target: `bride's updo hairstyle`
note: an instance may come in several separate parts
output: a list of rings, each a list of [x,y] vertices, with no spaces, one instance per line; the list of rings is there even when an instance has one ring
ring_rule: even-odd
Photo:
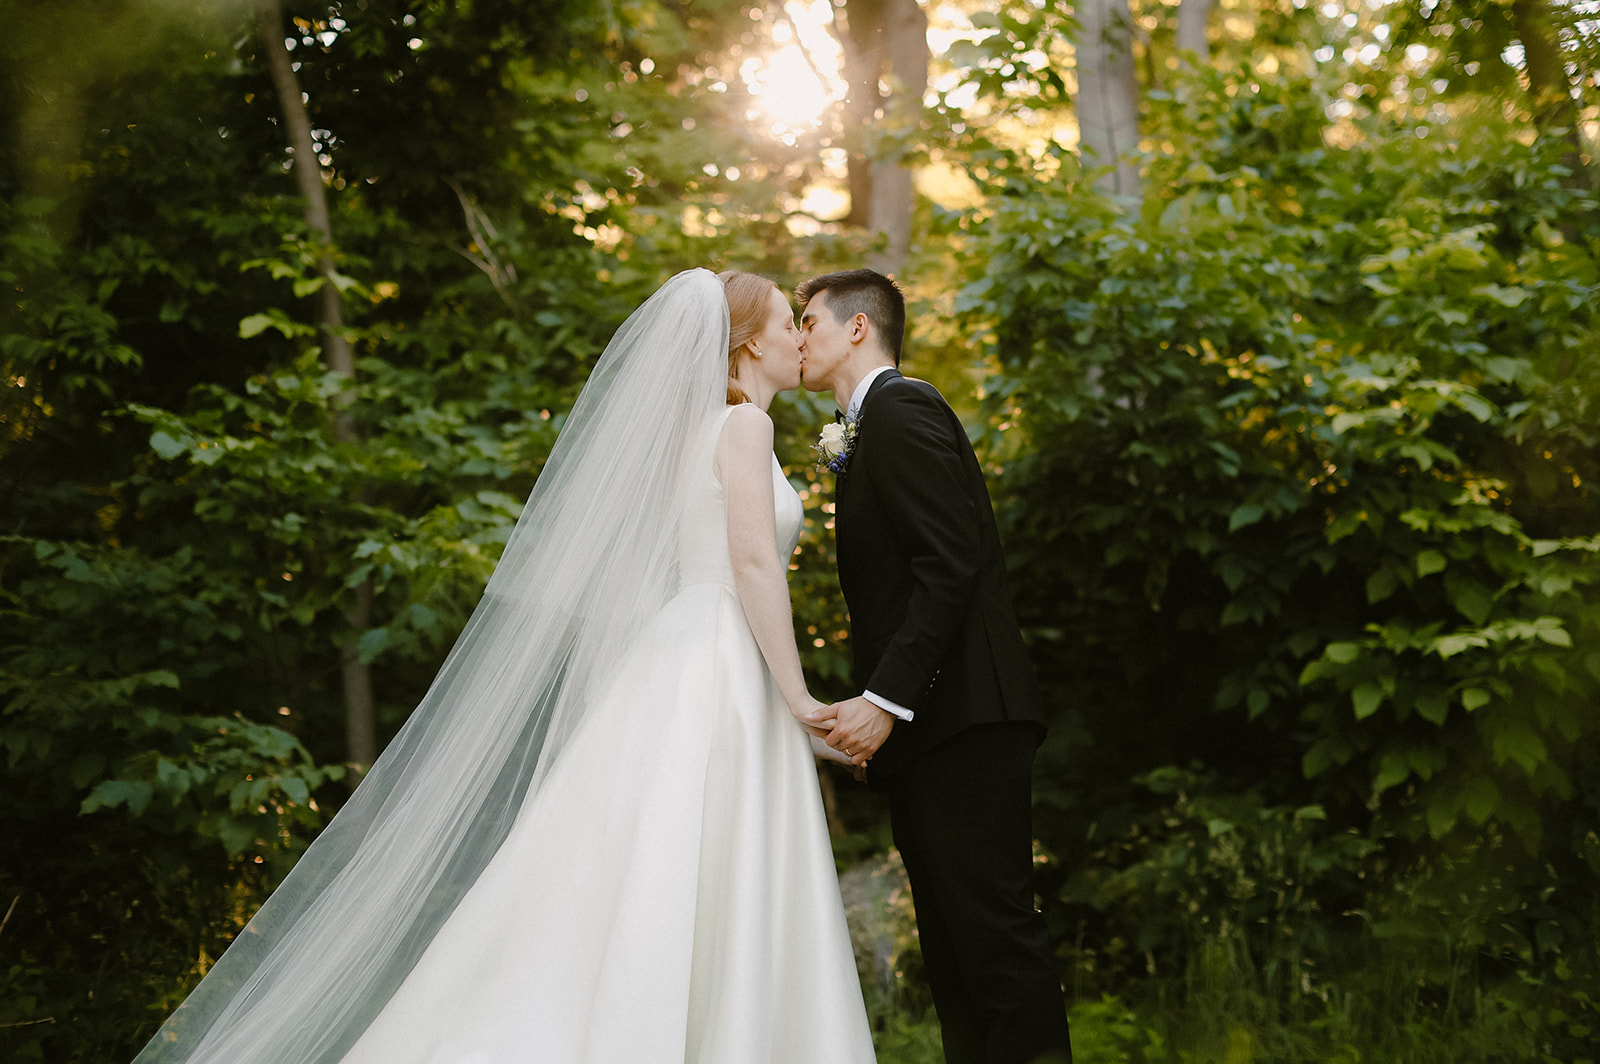
[[[763,329],[770,306],[768,293],[778,287],[774,282],[761,276],[736,270],[727,270],[716,275],[723,283],[729,310],[729,330],[727,403],[734,406],[751,400],[733,381],[737,368],[740,350]]]

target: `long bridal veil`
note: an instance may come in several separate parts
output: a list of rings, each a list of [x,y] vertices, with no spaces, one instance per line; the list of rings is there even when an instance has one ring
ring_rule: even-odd
[[[674,594],[677,508],[694,443],[726,401],[728,313],[723,284],[699,268],[675,276],[629,318],[611,341],[579,397],[480,603],[421,703],[346,804],[197,987],[138,1056],[135,1064],[331,1064],[339,1059],[384,1006],[502,842],[524,802],[535,795],[594,693],[642,627]]]

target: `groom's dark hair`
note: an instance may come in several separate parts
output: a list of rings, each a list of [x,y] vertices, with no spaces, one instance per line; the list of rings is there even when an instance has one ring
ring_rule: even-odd
[[[903,292],[893,280],[873,270],[862,268],[821,275],[802,282],[796,289],[796,299],[803,309],[817,294],[825,291],[830,293],[828,305],[836,322],[842,323],[857,314],[865,314],[880,335],[879,343],[899,367],[905,324],[905,302]]]

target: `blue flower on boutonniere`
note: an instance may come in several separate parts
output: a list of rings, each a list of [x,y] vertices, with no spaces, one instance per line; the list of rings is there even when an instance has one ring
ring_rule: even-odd
[[[822,429],[817,442],[813,447],[819,454],[818,467],[827,469],[838,475],[846,471],[858,437],[860,418],[829,423]]]

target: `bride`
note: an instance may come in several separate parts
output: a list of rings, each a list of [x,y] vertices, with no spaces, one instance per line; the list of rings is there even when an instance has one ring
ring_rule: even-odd
[[[789,303],[772,282],[749,274],[689,270],[666,283],[618,330],[577,402],[480,603],[425,698],[344,808],[137,1059],[136,1064],[761,1064],[850,1064],[874,1060],[805,730],[796,720],[821,704],[807,692],[793,638],[785,575],[803,513],[772,453],[771,398],[800,384],[800,342]]]

